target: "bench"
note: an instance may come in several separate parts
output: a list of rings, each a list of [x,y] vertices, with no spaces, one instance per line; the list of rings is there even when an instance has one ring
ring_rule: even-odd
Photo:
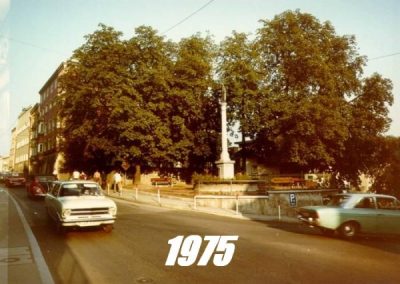
[[[168,177],[163,177],[161,178],[151,178],[151,184],[154,186],[163,185],[167,185],[172,186],[172,178]]]

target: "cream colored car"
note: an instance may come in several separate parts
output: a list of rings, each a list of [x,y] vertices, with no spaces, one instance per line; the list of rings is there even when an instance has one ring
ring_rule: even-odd
[[[58,230],[61,231],[66,228],[77,227],[100,227],[107,232],[111,232],[116,219],[117,207],[114,201],[104,196],[101,189],[98,184],[92,181],[80,180],[72,181],[55,181],[50,191],[45,195],[45,203],[47,214],[56,224]]]

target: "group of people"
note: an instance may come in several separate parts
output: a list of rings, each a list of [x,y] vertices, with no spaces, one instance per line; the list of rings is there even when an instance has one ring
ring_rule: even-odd
[[[92,180],[99,184],[102,188],[108,187],[110,183],[111,183],[113,191],[116,192],[120,192],[122,188],[122,177],[119,171],[114,171],[112,174],[111,180],[103,175],[97,170],[96,170],[92,176]],[[72,173],[71,181],[72,180],[87,180],[88,178],[84,171],[80,172],[76,170]],[[105,182],[106,184],[102,183]]]

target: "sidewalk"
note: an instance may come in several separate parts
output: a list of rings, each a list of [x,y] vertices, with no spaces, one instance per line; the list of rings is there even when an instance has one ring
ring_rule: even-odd
[[[20,208],[12,196],[10,196],[6,189],[0,188],[0,284],[15,283],[27,283],[31,284],[42,283],[54,283],[36,240]]]
[[[124,200],[132,202],[148,204],[156,206],[181,210],[188,210],[223,216],[248,220],[269,221],[278,221],[294,223],[299,221],[295,218],[281,216],[280,220],[277,216],[258,215],[250,214],[245,214],[229,209],[198,206],[195,202],[195,198],[174,196],[163,192],[163,187],[160,187],[158,191],[154,186],[152,192],[149,192],[148,188],[144,189],[131,189],[133,188],[123,189],[121,193],[116,193],[110,189],[109,191],[105,190],[104,193],[110,197]]]

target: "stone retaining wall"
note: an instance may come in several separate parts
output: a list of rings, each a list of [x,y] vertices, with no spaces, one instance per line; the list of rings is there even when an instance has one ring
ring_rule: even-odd
[[[243,214],[251,214],[273,216],[279,216],[296,217],[296,209],[303,206],[318,205],[323,205],[323,197],[329,195],[337,193],[338,191],[334,189],[328,190],[302,190],[280,191],[269,191],[267,196],[247,196],[239,195],[235,196],[229,195],[208,195],[204,196],[200,195],[196,197],[196,205],[199,206],[236,210]],[[290,201],[291,198],[292,204]]]

